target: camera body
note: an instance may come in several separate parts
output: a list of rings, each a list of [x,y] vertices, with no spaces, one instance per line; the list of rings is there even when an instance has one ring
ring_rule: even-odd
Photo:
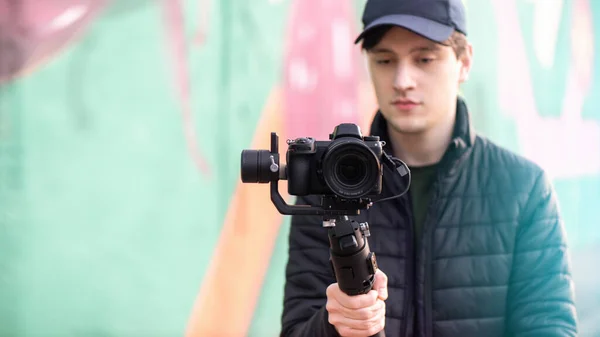
[[[302,137],[287,141],[288,149],[286,156],[286,174],[288,182],[288,193],[297,196],[313,195],[334,196],[346,199],[356,199],[375,196],[381,194],[383,169],[381,164],[384,144],[377,136],[367,136],[363,137],[358,126],[354,124],[347,123],[336,126],[333,133],[329,135],[329,141],[320,141],[310,137]]]

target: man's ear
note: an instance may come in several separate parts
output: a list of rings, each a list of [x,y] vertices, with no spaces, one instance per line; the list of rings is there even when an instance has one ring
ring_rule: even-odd
[[[470,70],[472,65],[473,55],[473,48],[469,42],[459,59],[460,68],[459,71],[459,83],[465,82],[468,78]]]

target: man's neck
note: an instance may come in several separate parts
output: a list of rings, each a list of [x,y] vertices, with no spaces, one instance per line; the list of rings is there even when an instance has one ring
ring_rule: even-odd
[[[441,160],[451,141],[454,128],[455,119],[453,115],[451,120],[441,122],[435,127],[423,133],[413,133],[415,134],[400,133],[395,130],[388,124],[388,132],[395,157],[399,158],[405,162],[409,167],[418,167],[432,165],[437,163]]]

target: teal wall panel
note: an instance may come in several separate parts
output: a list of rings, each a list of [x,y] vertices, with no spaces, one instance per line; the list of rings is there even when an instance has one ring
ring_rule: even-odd
[[[190,321],[199,288],[207,277],[227,214],[244,205],[231,205],[239,183],[239,152],[269,134],[257,134],[257,127],[269,117],[264,114],[270,98],[282,99],[277,95],[284,84],[284,61],[293,0],[219,0],[183,1],[181,23],[185,39],[193,123],[186,125],[197,133],[197,139],[188,140],[175,69],[183,64],[180,57],[173,63],[173,41],[162,1],[115,2],[71,45],[12,82],[0,85],[0,314],[0,336],[183,336]],[[557,150],[540,159],[556,174],[555,181],[571,245],[583,336],[597,336],[600,332],[596,319],[600,313],[600,275],[590,267],[599,254],[600,172],[592,164],[600,160],[600,139],[593,138],[593,124],[600,128],[599,97],[593,94],[600,86],[600,2],[590,1],[564,1],[556,24],[534,21],[541,2],[515,0],[518,22],[500,21],[511,1],[467,0],[471,41],[475,47],[475,64],[469,81],[461,90],[472,108],[475,127],[484,135],[517,152],[529,154],[523,130],[534,130],[517,119],[519,113],[533,113],[546,118],[557,118],[570,110],[563,108],[566,99],[574,99],[573,92],[584,93],[580,106],[571,105],[591,126],[589,139],[571,136],[572,151],[560,152],[561,132],[546,145]],[[248,326],[225,317],[218,324],[239,324],[249,337],[278,335],[290,218],[283,219],[274,243],[267,239],[250,243],[257,246],[273,245],[272,254],[263,258],[267,274],[238,275],[235,265],[227,266],[239,287],[252,277],[263,282]],[[507,74],[515,87],[530,77],[534,109],[515,103],[513,112],[501,104],[516,97],[500,79]],[[518,23],[517,33],[510,41],[522,41],[522,48],[510,47],[516,60],[522,51],[528,73],[515,73],[517,62],[509,66],[499,36]],[[591,35],[577,35],[585,44],[574,42],[571,27],[585,21],[575,6],[589,4]],[[556,29],[556,47],[539,46],[538,28]],[[197,169],[189,141],[194,143],[210,169],[208,173]],[[356,25],[365,0],[353,0]],[[194,43],[200,26],[208,25],[203,43]],[[273,225],[244,220],[248,230]],[[577,70],[577,86],[569,87],[571,70]],[[276,113],[284,120],[286,113],[281,105]],[[272,210],[269,200],[264,200],[264,211]],[[543,66],[548,59],[554,60],[551,67]],[[589,68],[589,77],[581,71]]]

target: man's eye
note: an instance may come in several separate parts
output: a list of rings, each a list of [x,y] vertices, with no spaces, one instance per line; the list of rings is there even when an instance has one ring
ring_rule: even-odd
[[[376,63],[379,64],[388,64],[392,61],[388,60],[377,60]]]
[[[420,58],[419,61],[419,63],[427,64],[433,62],[434,59],[432,58]]]

